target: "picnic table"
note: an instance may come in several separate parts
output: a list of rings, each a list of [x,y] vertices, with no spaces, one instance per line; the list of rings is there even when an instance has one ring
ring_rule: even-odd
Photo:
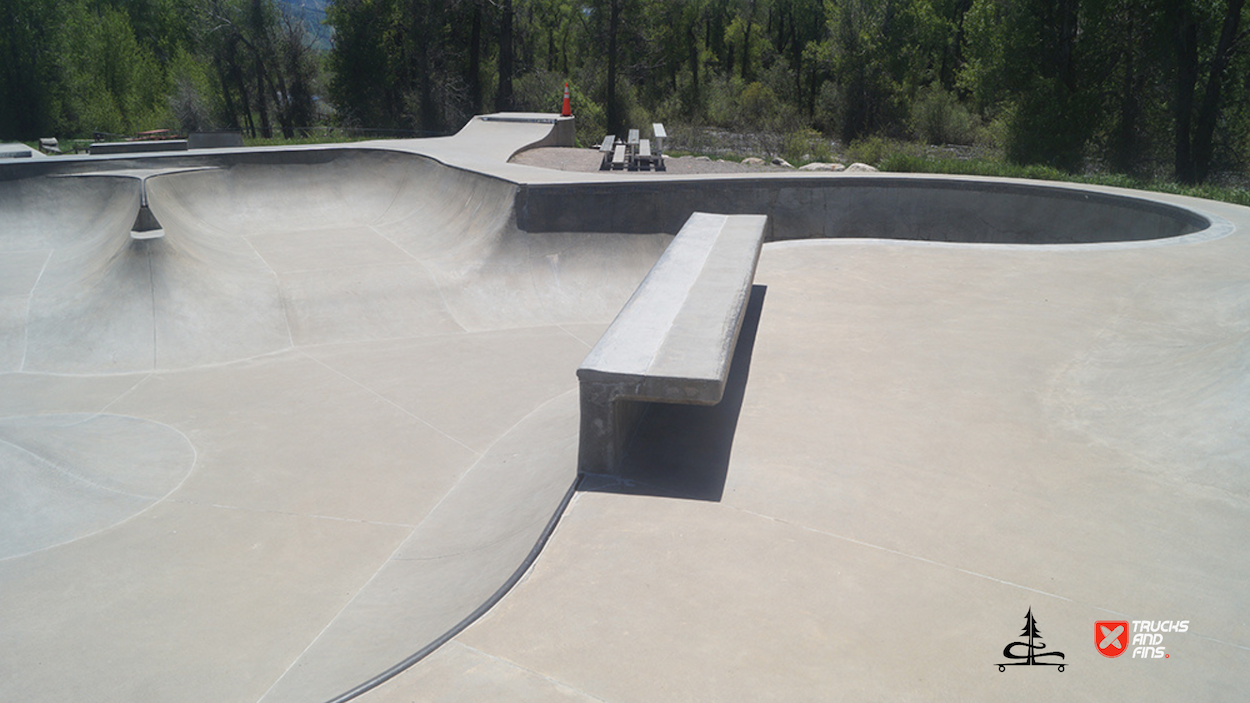
[[[664,171],[663,140],[668,137],[662,123],[653,123],[652,129],[655,140],[654,149],[651,140],[641,138],[639,129],[629,129],[625,140],[621,140],[610,134],[605,136],[599,148],[602,158],[600,170],[627,170],[631,171],[646,170]]]

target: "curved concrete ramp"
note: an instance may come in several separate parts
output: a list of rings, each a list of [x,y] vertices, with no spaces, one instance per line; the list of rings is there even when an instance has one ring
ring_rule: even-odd
[[[92,174],[48,174],[0,181],[0,460],[4,465],[0,568],[0,640],[5,699],[324,701],[357,686],[433,642],[489,601],[526,560],[576,479],[577,366],[672,236],[520,232],[513,223],[514,185],[405,152],[333,148],[214,156],[209,170],[187,170],[189,157],[134,169],[135,161],[93,162]],[[142,184],[165,236],[139,241],[131,236]]]
[[[417,336],[610,318],[618,291],[629,288],[664,246],[658,237],[587,237],[560,233],[527,235],[510,226],[514,185],[450,168],[421,157],[395,153],[331,149],[310,162],[307,151],[286,163],[282,154],[269,154],[263,163],[233,163],[213,170],[146,173],[151,209],[167,232],[160,240],[136,241],[130,236],[140,185],[129,170],[117,171],[118,178],[57,178],[57,209],[79,209],[76,223],[22,222],[27,215],[14,216],[3,247],[26,256],[19,277],[40,279],[31,290],[22,370],[61,373],[121,373],[235,361],[300,345]],[[12,187],[15,202],[39,187],[19,182]]]

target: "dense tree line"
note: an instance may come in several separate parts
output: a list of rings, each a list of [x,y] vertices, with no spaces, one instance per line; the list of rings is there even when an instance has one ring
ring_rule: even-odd
[[[672,123],[785,133],[814,129],[847,142],[876,136],[997,145],[1013,161],[1074,169],[1092,161],[1129,173],[1168,171],[1184,182],[1203,181],[1215,169],[1245,169],[1250,153],[1250,9],[1240,0],[329,0],[325,13],[334,41],[324,57],[313,50],[303,28],[270,0],[5,0],[0,11],[0,136],[31,138],[47,132],[129,131],[162,121],[181,128],[215,126],[289,135],[320,121],[346,126],[447,132],[479,112],[510,109],[557,110],[565,80],[572,85],[581,134],[588,140],[658,119]]]
[[[319,61],[306,38],[306,27],[282,13],[273,0],[1,0],[0,5],[0,138],[34,139],[44,135],[87,136],[99,132],[124,135],[161,127],[189,130],[219,127],[244,128],[255,134],[293,136],[297,128],[313,125]]]

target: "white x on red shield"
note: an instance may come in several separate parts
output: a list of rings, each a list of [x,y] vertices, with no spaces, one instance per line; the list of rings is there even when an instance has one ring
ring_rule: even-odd
[[[1095,625],[1095,643],[1100,654],[1111,658],[1118,657],[1126,651],[1128,643],[1129,622],[1125,621],[1097,621]]]

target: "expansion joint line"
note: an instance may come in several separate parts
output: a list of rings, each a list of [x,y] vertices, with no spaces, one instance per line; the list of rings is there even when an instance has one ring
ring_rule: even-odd
[[[739,512],[759,518],[795,527],[810,532],[919,562],[958,572],[967,575],[1063,601],[1077,604],[1118,616],[1126,617],[1124,613],[1088,603],[1082,603],[1071,598],[1005,580],[925,557],[850,537],[748,510],[744,508],[735,507]]]
[[[366,391],[410,417],[416,420],[475,455],[480,457],[482,453],[470,447],[428,421],[379,393],[375,390],[319,359],[302,350],[297,350],[301,354],[335,374],[341,377]]]
[[[568,688],[589,699],[603,703],[609,703],[604,699],[593,695],[566,682],[534,670],[504,657],[489,653],[458,640],[455,644],[489,659],[499,662],[508,666],[531,674],[557,686]]]
[[[150,243],[146,242],[143,245],[146,253],[149,272],[150,289],[152,317],[152,371],[157,370],[157,309],[155,289],[154,270]]]
[[[23,327],[23,352],[21,361],[18,368],[19,372],[25,371],[25,365],[29,348],[29,341],[30,315],[35,293],[44,274],[56,250],[52,249],[48,253],[34,284],[31,289],[27,297],[27,304]]]

